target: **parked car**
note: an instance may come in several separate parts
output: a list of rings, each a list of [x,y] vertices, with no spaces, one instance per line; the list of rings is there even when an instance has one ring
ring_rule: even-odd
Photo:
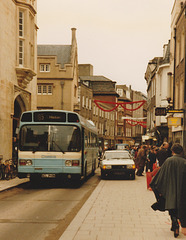
[[[100,163],[101,173],[101,178],[104,179],[107,177],[116,175],[128,177],[126,178],[133,180],[135,179],[135,164],[133,158],[130,153],[126,150],[111,150],[109,151],[105,151],[105,152],[102,159]]]
[[[129,146],[128,144],[120,143],[121,144],[116,144],[116,150],[128,150]]]

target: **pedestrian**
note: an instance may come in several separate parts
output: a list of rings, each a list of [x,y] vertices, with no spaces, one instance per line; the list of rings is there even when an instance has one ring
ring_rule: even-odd
[[[143,145],[139,150],[137,155],[136,162],[138,167],[136,175],[139,176],[143,176],[143,174],[142,174],[144,170],[144,166],[146,165],[147,159],[147,155],[146,150],[147,150],[145,145]]]
[[[150,172],[154,171],[153,170],[153,164],[157,163],[156,162],[156,155],[154,151],[154,150],[156,147],[155,146],[151,146],[148,156],[148,160],[147,171],[147,173],[149,168]]]
[[[169,143],[165,142],[161,145],[159,152],[158,150],[156,157],[159,163],[160,168],[161,166],[165,161],[167,158],[171,156],[171,154],[169,150],[168,151],[169,147]]]
[[[168,211],[172,222],[171,231],[174,231],[174,237],[177,237],[179,234],[179,226],[178,219],[180,220],[182,228],[182,232],[186,235],[186,188],[185,190],[186,182],[186,160],[183,156],[183,148],[180,144],[176,143],[171,147],[172,156],[167,159],[160,168],[159,170],[152,180],[150,185],[155,195],[157,202],[152,205],[153,210]]]
[[[131,150],[131,154],[134,159],[135,156],[135,152],[136,150],[134,146],[133,146]]]

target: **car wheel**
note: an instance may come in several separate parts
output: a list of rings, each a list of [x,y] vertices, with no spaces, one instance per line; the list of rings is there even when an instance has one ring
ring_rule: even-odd
[[[131,180],[135,180],[135,172],[131,174],[130,177]]]
[[[105,179],[106,178],[106,174],[104,173],[102,169],[101,170],[101,179]]]

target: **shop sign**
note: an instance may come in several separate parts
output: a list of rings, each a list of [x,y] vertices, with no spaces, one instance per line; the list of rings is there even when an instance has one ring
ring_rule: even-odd
[[[168,126],[175,126],[175,127],[183,125],[182,124],[182,118],[180,117],[169,117],[168,120]]]

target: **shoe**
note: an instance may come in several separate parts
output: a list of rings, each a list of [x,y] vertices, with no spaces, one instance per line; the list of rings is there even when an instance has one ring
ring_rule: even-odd
[[[174,236],[176,239],[179,235],[179,225],[174,231]]]
[[[172,223],[171,232],[172,230],[174,232],[174,236],[176,239],[179,235],[179,224],[177,220],[178,219],[172,219]]]

